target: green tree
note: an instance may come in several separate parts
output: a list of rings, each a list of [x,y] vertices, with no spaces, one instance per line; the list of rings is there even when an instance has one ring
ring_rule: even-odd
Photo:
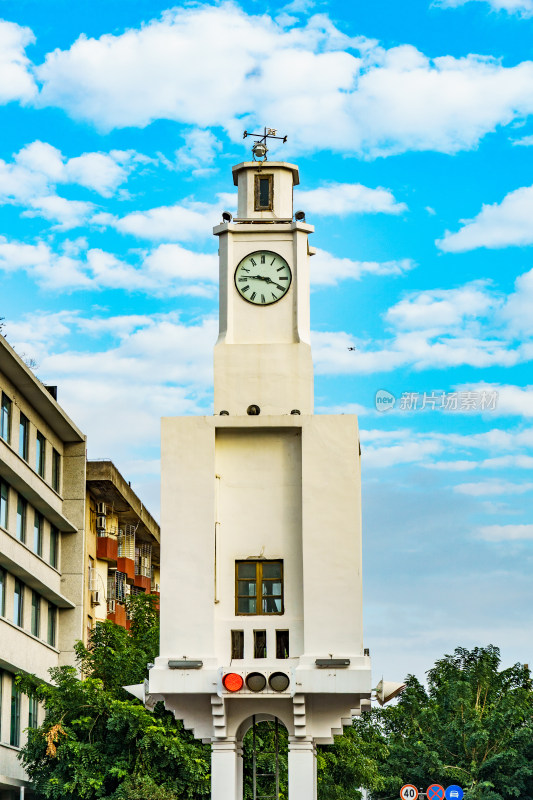
[[[209,796],[209,750],[190,736],[159,703],[152,714],[122,689],[123,685],[142,682],[146,674],[146,665],[157,653],[157,618],[152,601],[148,597],[133,600],[131,632],[109,622],[99,623],[92,634],[90,648],[78,643],[76,651],[82,679],[73,667],[62,667],[51,670],[52,684],[46,684],[31,676],[19,676],[18,683],[23,692],[37,697],[45,707],[45,718],[40,728],[29,730],[28,740],[20,756],[39,797],[48,800],[197,800]]]
[[[374,800],[386,800],[399,797],[399,790],[404,783],[412,783],[419,787],[425,787],[434,782],[445,785],[460,784],[465,791],[465,800],[508,800],[519,797],[523,800],[533,800],[533,699],[529,670],[521,664],[500,671],[500,654],[498,648],[491,645],[471,650],[457,648],[453,654],[440,659],[428,673],[427,691],[414,676],[408,676],[406,689],[395,706],[375,710],[353,724],[365,741],[369,742],[378,735],[389,753],[378,755],[379,769],[384,785],[372,793]]]
[[[380,763],[386,759],[389,751],[381,734],[366,723],[367,714],[363,726],[356,723],[345,729],[343,736],[336,736],[333,745],[317,747],[317,766],[318,796],[319,800],[358,800],[361,796],[360,788],[364,787],[374,794],[385,788],[386,782],[380,771]]]

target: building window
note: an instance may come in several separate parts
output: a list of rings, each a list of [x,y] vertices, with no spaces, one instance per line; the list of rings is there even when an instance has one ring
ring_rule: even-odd
[[[16,535],[20,542],[25,542],[26,536],[27,505],[26,500],[18,494],[17,503]]]
[[[23,610],[24,586],[19,579],[15,579],[14,588],[14,596],[13,619],[14,623],[19,627],[23,627]]]
[[[28,461],[28,452],[29,430],[29,421],[25,415],[21,411],[20,415],[19,428],[19,454],[24,460]]]
[[[61,469],[61,457],[58,451],[53,448],[52,455],[52,487],[56,492],[60,493]]]
[[[36,457],[35,468],[37,472],[40,476],[44,478],[45,468],[45,455],[46,441],[44,436],[38,431],[36,437]]]
[[[12,401],[3,393],[2,393],[2,397],[0,413],[0,436],[8,443],[10,443],[11,429]]]
[[[38,701],[36,697],[30,697],[29,700],[28,725],[29,728],[38,728]]]
[[[10,737],[10,746],[19,747],[20,743],[20,712],[21,696],[19,691],[16,686],[14,675],[12,681],[11,704],[11,714]]]
[[[58,568],[59,558],[59,531],[55,526],[51,526],[50,533],[50,563],[54,568]]]
[[[41,606],[41,599],[38,593],[32,590],[32,604],[31,627],[31,632],[35,637],[40,637],[40,628]]]
[[[34,552],[41,556],[42,556],[42,546],[43,518],[41,514],[36,509],[34,512],[34,539],[33,546]]]
[[[56,638],[57,616],[57,612],[56,607],[49,603],[48,608],[48,623],[47,640],[48,644],[54,647],[56,646]]]
[[[277,614],[282,614],[284,610],[283,605],[283,561],[252,561],[248,560],[236,562],[236,615]]]
[[[255,179],[254,204],[254,211],[271,211],[273,208],[273,175],[256,174]]]
[[[0,616],[5,616],[5,604],[6,582],[6,574],[4,570],[0,568]]]
[[[289,658],[289,630],[276,630],[276,659],[284,659]]]
[[[254,658],[267,658],[267,643],[266,630],[254,630]]]
[[[8,485],[4,481],[0,481],[0,526],[7,530],[8,518]]]
[[[244,631],[240,630],[231,630],[231,659],[244,659]]]

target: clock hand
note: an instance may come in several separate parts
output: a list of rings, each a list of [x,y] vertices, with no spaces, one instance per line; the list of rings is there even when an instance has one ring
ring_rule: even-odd
[[[282,286],[278,284],[269,277],[257,275],[253,276],[248,276],[249,281],[250,280],[261,280],[273,285],[281,291],[285,291],[285,287]]]
[[[274,281],[268,277],[264,278],[264,279],[267,283],[275,285],[279,290],[284,291],[286,287],[284,287],[278,284]]]

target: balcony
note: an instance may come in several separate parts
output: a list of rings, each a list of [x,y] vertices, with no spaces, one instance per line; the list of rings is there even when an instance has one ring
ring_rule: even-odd
[[[117,569],[126,575],[126,579],[128,584],[133,585],[135,578],[135,560],[125,557],[119,555],[117,559]]]
[[[124,604],[111,600],[113,601],[108,601],[107,612],[107,619],[122,627],[126,627],[127,623],[126,609]]]
[[[143,575],[136,574],[134,577],[134,586],[141,589],[146,592],[150,593],[151,585],[151,578]]]
[[[118,556],[118,542],[116,536],[105,533],[101,534],[99,533],[97,540],[97,547],[96,558],[102,560],[116,564]]]

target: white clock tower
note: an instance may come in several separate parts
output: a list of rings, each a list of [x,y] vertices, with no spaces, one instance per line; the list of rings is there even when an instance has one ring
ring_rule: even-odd
[[[287,728],[289,744],[289,800],[316,799],[316,744],[330,742],[371,700],[370,660],[362,645],[360,456],[357,417],[349,415],[313,415],[313,377],[310,342],[309,261],[313,251],[307,240],[314,227],[293,217],[293,186],[299,183],[298,167],[285,162],[251,161],[233,167],[234,182],[238,187],[238,214],[233,220],[228,213],[213,232],[219,239],[220,275],[220,331],[214,354],[214,416],[165,418],[162,424],[162,488],[161,631],[160,654],[150,672],[148,694],[163,697],[166,705],[197,737],[212,745],[212,800],[243,800],[242,740],[253,720],[276,719]]]

